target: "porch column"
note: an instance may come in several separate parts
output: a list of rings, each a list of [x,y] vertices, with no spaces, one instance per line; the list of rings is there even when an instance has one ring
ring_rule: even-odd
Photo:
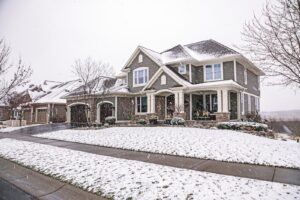
[[[99,123],[100,123],[100,104],[97,104],[96,107],[96,122]]]
[[[48,124],[50,122],[51,108],[50,104],[48,104],[47,109],[47,116],[46,123]]]
[[[222,109],[223,107],[223,112],[225,112],[225,113],[229,112],[228,109],[228,90],[227,89],[223,89],[222,92],[222,97],[223,105]]]
[[[220,112],[218,113],[222,112],[222,91],[221,90],[217,90],[217,99],[218,103],[217,101],[218,107],[217,106],[218,110],[217,112]]]
[[[152,109],[151,111],[151,94],[147,94],[147,113],[151,113]]]
[[[70,106],[67,106],[66,118],[66,122],[69,123],[71,122],[71,110]]]
[[[174,93],[175,105],[175,112],[179,111],[178,110],[179,104],[179,96],[178,92],[176,92]]]
[[[155,113],[155,95],[153,94],[150,95],[151,103],[151,113]]]
[[[117,96],[115,96],[115,107],[114,105],[115,109],[114,112],[114,116],[116,119],[116,123],[118,121],[117,116],[118,103]],[[148,105],[148,104],[147,103],[147,105]]]
[[[190,114],[189,119],[192,120],[193,120],[193,115],[192,110],[193,112],[192,105],[193,107],[192,98],[192,93],[190,93],[189,97],[190,101],[189,99],[189,104],[190,112],[189,110]]]
[[[180,91],[178,95],[180,96],[178,96],[179,100],[179,103],[180,113],[184,113],[184,95],[183,91]]]

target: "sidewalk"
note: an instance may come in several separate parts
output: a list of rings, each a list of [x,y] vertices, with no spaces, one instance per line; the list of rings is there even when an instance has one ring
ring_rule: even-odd
[[[43,175],[4,159],[0,158],[0,180],[3,179],[4,181],[9,183],[28,194],[28,198],[28,199],[35,199],[35,198],[43,200],[56,200],[60,199],[69,200],[105,200],[104,198],[92,194],[70,185],[44,175]],[[20,194],[8,194],[15,197],[15,199],[21,199],[17,197]],[[31,198],[29,196],[33,196]]]
[[[174,167],[215,173],[220,174],[229,175],[254,179],[276,182],[298,185],[300,185],[300,170],[296,169],[290,169],[278,167],[264,166],[248,164],[234,163],[210,160],[199,159],[195,158],[190,158],[150,153],[133,151],[113,148],[103,147],[91,145],[62,141],[47,139],[38,138],[31,136],[28,134],[0,134],[0,138],[11,138],[19,140],[28,141],[60,147],[101,155],[104,155],[113,157],[140,161],[162,165]]]

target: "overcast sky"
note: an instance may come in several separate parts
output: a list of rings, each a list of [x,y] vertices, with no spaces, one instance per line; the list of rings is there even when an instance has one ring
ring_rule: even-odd
[[[162,51],[178,44],[184,44],[209,39],[214,39],[230,47],[241,44],[241,31],[244,23],[252,18],[253,13],[260,14],[264,1],[260,0],[196,0],[150,0],[146,1],[140,0],[28,0],[0,0],[0,37],[4,37],[6,41],[11,47],[13,52],[12,59],[16,60],[20,55],[26,64],[30,64],[34,70],[32,81],[36,83],[46,80],[66,81],[74,78],[71,67],[75,59],[90,56],[96,59],[108,62],[115,67],[116,73],[120,70],[135,49],[138,44],[158,51]],[[300,93],[284,87],[271,87],[263,86],[261,104],[263,111],[296,109],[300,109]]]

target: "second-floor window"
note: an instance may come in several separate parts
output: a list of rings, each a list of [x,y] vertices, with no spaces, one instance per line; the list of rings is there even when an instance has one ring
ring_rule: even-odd
[[[142,68],[135,69],[133,72],[133,85],[136,86],[141,86],[145,85],[148,81],[149,77],[149,72],[148,67],[140,67]]]
[[[220,80],[222,79],[222,73],[221,64],[208,64],[210,65],[205,65],[205,81],[209,81]]]

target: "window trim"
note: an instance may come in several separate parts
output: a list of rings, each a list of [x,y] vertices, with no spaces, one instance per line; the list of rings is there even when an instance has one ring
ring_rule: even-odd
[[[167,84],[166,75],[163,74],[160,79],[161,79],[161,85],[166,85]]]
[[[187,68],[186,64],[180,64],[178,67],[178,73],[181,74],[187,74]],[[182,72],[180,72],[180,68],[183,67],[185,67],[183,69],[185,70]]]
[[[204,73],[204,82],[218,81],[223,80],[223,63],[221,62],[222,63],[218,63],[206,64],[204,66],[204,71],[203,69]],[[214,67],[215,69],[214,65],[217,65],[218,64],[220,65],[221,75],[220,79],[215,79],[214,76]],[[210,65],[211,67],[212,65],[212,69],[213,79],[209,80],[206,79],[206,67]]]
[[[144,86],[148,83],[149,79],[149,68],[147,67],[140,67],[133,70],[133,87],[137,87]],[[141,70],[147,70],[146,74],[147,72],[147,81],[141,84],[136,84],[135,81],[136,76],[135,78],[135,72],[139,71],[143,71]]]
[[[146,96],[136,96],[135,99],[135,105],[136,103],[135,108],[135,114],[138,115],[146,115],[148,112],[148,97]],[[140,98],[140,109],[141,111],[141,107],[142,103],[141,105],[142,100],[141,102],[142,97],[146,97],[147,107],[147,108],[146,112],[138,112],[138,108],[137,110],[138,106],[138,98]]]
[[[143,55],[141,54],[139,54],[138,59],[138,63],[142,63],[143,61]]]

